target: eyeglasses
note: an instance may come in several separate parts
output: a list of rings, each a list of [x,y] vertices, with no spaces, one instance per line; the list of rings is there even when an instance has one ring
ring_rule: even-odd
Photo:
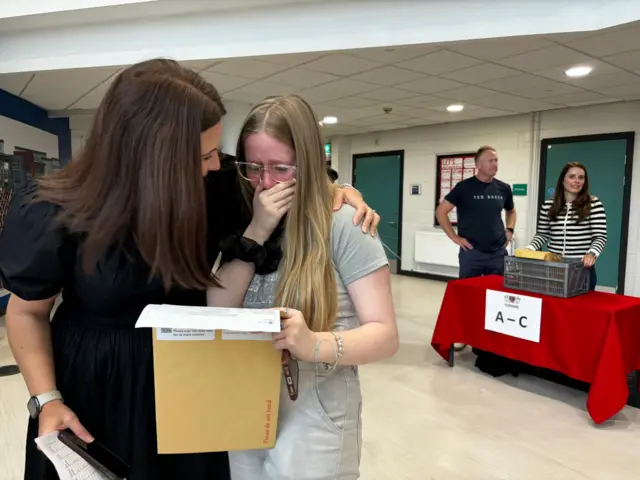
[[[236,162],[235,163],[241,177],[249,181],[258,181],[263,175],[266,170],[272,180],[278,183],[283,183],[292,180],[295,176],[297,168],[295,165],[286,165],[282,164],[268,165],[246,162]]]
[[[298,400],[298,385],[299,375],[298,362],[293,358],[288,350],[283,350],[282,355],[282,364],[283,372],[289,396],[292,401]]]

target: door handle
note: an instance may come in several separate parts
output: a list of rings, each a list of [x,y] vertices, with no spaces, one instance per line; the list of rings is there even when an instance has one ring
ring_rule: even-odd
[[[391,226],[394,226],[398,224],[394,221],[390,221],[387,223]]]

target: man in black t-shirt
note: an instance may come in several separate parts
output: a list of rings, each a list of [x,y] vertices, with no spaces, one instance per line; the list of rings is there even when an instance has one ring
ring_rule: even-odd
[[[509,185],[495,178],[498,168],[498,157],[495,149],[486,145],[477,151],[475,161],[478,174],[458,183],[437,208],[436,216],[440,225],[451,240],[460,246],[459,259],[459,278],[466,278],[491,274],[504,275],[504,258],[507,254],[506,247],[512,238],[516,221],[516,215],[511,189]],[[458,234],[454,231],[448,216],[455,206],[457,210]],[[502,209],[506,210],[506,229],[501,217]]]

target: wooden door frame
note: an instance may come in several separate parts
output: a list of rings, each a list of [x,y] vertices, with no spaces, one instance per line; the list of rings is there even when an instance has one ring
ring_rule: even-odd
[[[403,202],[404,168],[404,158],[405,150],[395,150],[393,151],[377,152],[353,154],[352,157],[352,182],[354,187],[357,188],[356,171],[357,162],[359,159],[385,157],[390,156],[399,156],[400,160],[399,191],[399,196],[398,229],[398,244],[396,253],[399,258],[395,259],[399,261],[397,272],[399,274],[403,273],[402,266],[402,238],[403,216]]]
[[[580,143],[615,140],[626,140],[625,181],[623,192],[623,200],[622,219],[617,286],[616,293],[624,294],[626,271],[631,193],[633,166],[635,142],[635,132],[619,132],[617,133],[599,134],[541,139],[540,164],[538,174],[538,193],[536,217],[536,227],[540,226],[538,213],[545,199],[545,186],[543,181],[546,177],[547,158],[548,146],[572,143]]]

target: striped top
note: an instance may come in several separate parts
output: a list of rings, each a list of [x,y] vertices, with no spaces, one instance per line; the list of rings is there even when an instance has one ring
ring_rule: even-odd
[[[555,221],[551,220],[548,215],[549,210],[553,203],[553,199],[546,200],[540,209],[538,229],[535,236],[527,248],[533,250],[541,250],[548,241],[548,251],[570,258],[580,258],[590,252],[599,257],[606,244],[607,234],[606,212],[602,203],[597,197],[591,197],[591,210],[589,216],[581,222],[577,222],[577,215],[571,204],[567,203],[566,208],[559,213]]]

